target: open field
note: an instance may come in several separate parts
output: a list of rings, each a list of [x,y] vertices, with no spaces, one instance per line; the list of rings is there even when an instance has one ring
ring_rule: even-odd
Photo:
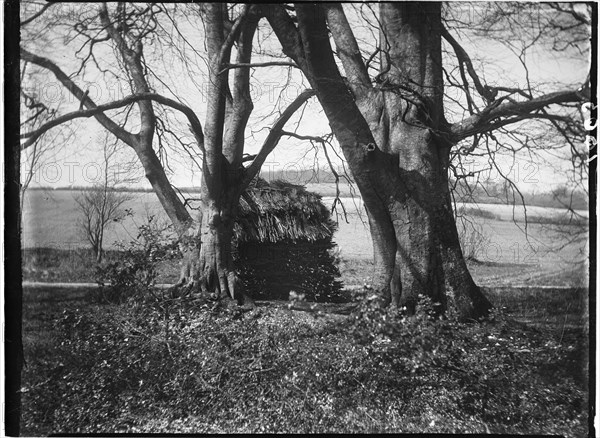
[[[522,208],[497,204],[475,205],[458,205],[466,208],[469,214],[475,207],[487,212],[484,216],[467,214],[465,239],[480,239],[474,260],[470,263],[471,270],[477,282],[484,286],[532,284],[536,285],[579,286],[587,283],[583,260],[587,253],[585,234],[584,239],[568,244],[569,234],[556,232],[550,224],[528,223],[526,234]],[[60,190],[56,191],[30,191],[27,195],[24,214],[23,240],[24,248],[43,247],[64,250],[73,264],[66,280],[61,272],[66,270],[57,266],[68,262],[58,260],[50,266],[39,263],[33,267],[37,272],[26,272],[26,279],[53,281],[93,281],[90,275],[75,268],[83,264],[93,270],[85,260],[86,243],[77,229],[77,212],[71,191]],[[349,285],[362,284],[369,281],[369,269],[372,257],[372,245],[365,214],[360,199],[344,198],[344,204],[348,213],[347,222],[338,207],[339,228],[334,237],[342,260],[342,279]],[[109,229],[105,241],[107,250],[113,248],[116,240],[130,241],[137,236],[137,227],[149,214],[164,219],[164,215],[154,193],[135,193],[135,199],[126,205],[135,212],[134,218],[128,218]],[[550,218],[560,218],[563,212],[557,209],[538,207],[528,207],[528,214]],[[578,225],[563,226],[571,235],[582,230]],[[178,270],[174,267],[171,274],[161,279],[167,282],[173,279]],[[323,197],[325,205],[331,205],[332,198]],[[588,212],[580,212],[586,217]],[[471,231],[474,226],[477,232]]]
[[[77,229],[77,221],[79,216],[74,199],[76,192],[65,190],[48,191],[36,190],[27,193],[24,208],[23,247],[56,247],[61,248],[86,246],[85,241]],[[342,200],[348,214],[348,223],[344,220],[343,211],[338,206],[337,217],[341,227],[336,235],[337,242],[348,251],[348,255],[360,257],[372,251],[365,212],[360,198],[343,197]],[[158,219],[166,220],[164,213],[154,193],[133,193],[134,199],[125,205],[134,211],[134,219],[126,218],[121,224],[116,224],[110,229],[105,242],[110,246],[115,240],[128,239],[135,235],[136,223],[142,223],[148,215],[155,215]],[[464,207],[477,208],[491,213],[500,220],[489,223],[484,221],[490,232],[501,222],[510,222],[515,221],[518,225],[512,224],[506,228],[511,234],[524,229],[524,212],[522,207],[496,204],[457,204],[458,208]],[[564,209],[528,206],[527,214],[532,217],[561,218],[564,214]],[[325,196],[323,200],[325,205],[331,205],[334,198]],[[533,224],[529,224],[534,239],[539,233]],[[583,216],[588,217],[588,211],[577,211]],[[504,239],[505,230],[501,230],[497,233]],[[471,217],[477,223],[481,223],[481,218]]]

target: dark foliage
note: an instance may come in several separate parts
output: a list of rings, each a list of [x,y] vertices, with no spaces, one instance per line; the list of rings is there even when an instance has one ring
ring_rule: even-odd
[[[257,299],[280,299],[287,300],[291,291],[304,295],[307,301],[346,302],[349,297],[342,292],[341,282],[337,279],[340,275],[338,266],[339,262],[333,254],[332,250],[335,245],[330,239],[323,239],[312,243],[300,242],[302,243],[286,242],[267,244],[246,243],[239,246],[236,263],[240,272],[240,276],[250,294]]]
[[[394,432],[485,433],[586,435],[587,422],[586,374],[582,371],[586,346],[580,329],[563,330],[562,336],[520,324],[498,313],[492,321],[479,324],[461,324],[450,314],[447,319],[437,319],[432,305],[425,300],[414,318],[381,310],[368,297],[360,294],[361,306],[349,317],[290,311],[272,307],[259,309],[247,314],[194,300],[147,300],[142,304],[100,305],[55,306],[52,314],[47,314],[48,303],[44,303],[44,326],[28,333],[40,333],[42,341],[30,337],[25,346],[29,365],[24,381],[24,431],[25,435],[53,433],[165,432],[223,433],[246,432]]]
[[[126,244],[120,241],[116,244],[120,251],[117,259],[96,267],[96,280],[101,288],[95,294],[97,299],[113,302],[120,302],[129,298],[142,298],[148,294],[153,294],[160,267],[164,262],[179,258],[179,250],[177,246],[177,242],[173,237],[170,226],[157,225],[154,216],[150,216],[145,224],[139,225],[137,238]]]

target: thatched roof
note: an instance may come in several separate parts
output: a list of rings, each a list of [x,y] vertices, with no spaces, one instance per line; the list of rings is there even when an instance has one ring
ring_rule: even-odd
[[[238,243],[250,242],[265,243],[308,241],[312,242],[324,239],[330,239],[336,229],[336,223],[331,219],[329,210],[322,204],[320,195],[308,191],[302,186],[296,185],[282,181],[275,181],[268,183],[261,179],[257,179],[253,185],[247,189],[241,197],[234,232],[235,237]]]

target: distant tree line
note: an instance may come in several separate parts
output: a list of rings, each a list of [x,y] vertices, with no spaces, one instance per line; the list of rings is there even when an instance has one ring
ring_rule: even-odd
[[[514,202],[512,189],[503,181],[486,180],[475,183],[469,182],[464,179],[458,180],[451,178],[451,185],[455,197],[455,201],[469,203],[510,204]],[[581,191],[569,189],[565,184],[550,190],[535,192],[523,191],[522,194],[526,205],[535,206],[562,208],[567,207],[577,210],[585,210],[589,207],[587,194]],[[326,168],[304,169],[297,169],[291,168],[286,170],[266,171],[261,172],[261,177],[269,182],[280,180],[302,185],[311,184],[335,184],[335,177],[331,170]],[[152,188],[129,186],[108,187],[108,191],[138,193],[154,193]],[[78,186],[60,187],[53,188],[45,186],[31,187],[30,190],[67,190],[80,191],[95,190],[94,187],[76,185]],[[179,190],[183,193],[200,193],[200,187],[180,187]],[[346,181],[340,181],[340,186],[348,185]],[[350,181],[354,183],[353,179],[348,175]],[[521,201],[516,199],[517,204]]]

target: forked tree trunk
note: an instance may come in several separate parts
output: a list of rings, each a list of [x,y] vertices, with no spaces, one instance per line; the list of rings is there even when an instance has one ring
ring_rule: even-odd
[[[452,298],[452,304],[463,318],[475,318],[486,314],[492,306],[475,284],[467,268],[460,246],[448,188],[448,167],[451,144],[445,139],[444,130],[446,126],[443,109],[443,87],[441,47],[441,9],[439,3],[381,4],[382,32],[389,43],[388,52],[382,56],[382,105],[378,120],[369,119],[371,130],[379,133],[378,142],[383,149],[397,158],[399,186],[405,191],[400,196],[389,193],[390,216],[393,223],[397,242],[394,273],[396,281],[392,281],[392,297],[399,296],[398,303],[413,312],[419,295],[428,296],[446,308],[448,296]]]
[[[254,301],[245,294],[243,285],[239,278],[235,269],[233,257],[233,229],[239,196],[235,190],[228,191],[218,200],[211,199],[207,190],[202,190],[201,211],[199,217],[199,228],[196,232],[195,238],[189,241],[184,256],[181,275],[178,286],[193,292],[199,292],[214,299],[227,300],[235,300],[240,305],[247,307],[254,307]]]
[[[441,66],[441,15],[439,3],[417,3],[399,2],[381,4],[382,44],[381,72],[376,87],[372,86],[360,57],[357,45],[339,7],[297,4],[298,33],[294,32],[294,22],[281,11],[273,11],[269,19],[286,53],[298,63],[315,90],[344,153],[362,196],[368,213],[374,245],[375,271],[372,286],[381,294],[384,305],[406,306],[409,312],[414,312],[419,295],[429,296],[443,308],[452,303],[463,319],[473,319],[486,314],[492,306],[475,284],[465,264],[452,211],[448,186],[448,159],[451,145],[444,134],[447,125],[443,113],[443,82]],[[327,10],[329,24],[347,75],[347,80],[343,80],[333,57],[324,15]]]

